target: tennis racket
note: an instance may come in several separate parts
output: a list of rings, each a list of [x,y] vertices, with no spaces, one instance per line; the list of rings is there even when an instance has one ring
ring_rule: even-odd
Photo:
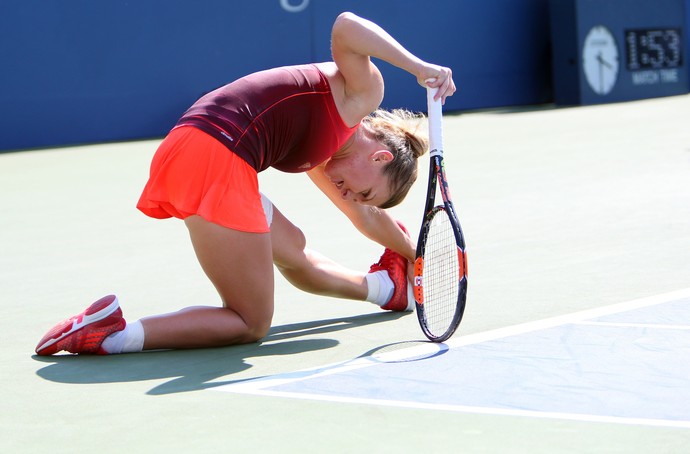
[[[452,202],[445,171],[443,155],[442,120],[442,100],[433,100],[437,89],[427,88],[430,159],[430,164],[427,193],[423,221],[417,245],[414,269],[414,292],[416,303],[416,310],[421,328],[428,339],[435,342],[443,342],[452,336],[461,321],[465,307],[467,288],[467,268],[464,237]],[[440,192],[443,204],[435,205],[437,186]]]

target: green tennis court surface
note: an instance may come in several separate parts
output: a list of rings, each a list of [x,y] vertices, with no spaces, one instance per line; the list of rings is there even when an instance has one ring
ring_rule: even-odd
[[[688,315],[685,297],[574,321],[567,316],[690,289],[690,129],[690,96],[584,108],[478,112],[444,118],[447,170],[468,245],[469,289],[465,318],[446,349],[419,353],[424,359],[402,361],[412,348],[425,349],[415,315],[387,314],[366,303],[323,298],[299,292],[277,276],[275,324],[263,343],[227,348],[100,357],[34,357],[33,349],[45,330],[106,294],[116,292],[128,321],[197,304],[216,304],[216,293],[200,270],[182,222],[149,220],[134,209],[158,140],[0,154],[0,299],[2,306],[2,412],[0,418],[0,452],[20,452],[328,452],[685,453],[690,445],[687,376]],[[287,217],[304,230],[311,247],[352,268],[367,270],[382,250],[361,237],[304,176],[268,172],[260,177],[261,188]],[[392,211],[416,236],[425,188],[418,183],[404,204]],[[325,368],[331,375],[297,377],[292,374]],[[430,395],[419,397],[425,377],[432,380]],[[344,372],[327,365],[367,365]],[[278,377],[291,380],[258,389]],[[561,320],[549,326],[534,325],[543,320]]]

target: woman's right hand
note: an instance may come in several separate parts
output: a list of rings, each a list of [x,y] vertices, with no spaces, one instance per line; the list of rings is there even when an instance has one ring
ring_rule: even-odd
[[[441,99],[444,104],[446,99],[446,97],[454,95],[456,88],[452,75],[452,70],[449,68],[425,63],[417,76],[418,83],[423,87],[438,88],[438,91],[434,98],[436,100]]]
[[[383,97],[384,86],[382,78],[378,70],[371,61],[370,57],[381,59],[412,74],[423,87],[440,88],[435,98],[444,101],[456,91],[450,68],[425,62],[411,53],[379,26],[352,13],[347,12],[339,15],[332,30],[331,48],[334,60],[345,80],[345,91],[351,97],[364,98],[367,108],[374,106],[365,115],[369,113],[379,105]]]

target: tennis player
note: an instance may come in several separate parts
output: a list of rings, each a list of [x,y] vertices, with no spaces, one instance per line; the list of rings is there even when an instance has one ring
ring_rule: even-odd
[[[416,131],[415,116],[405,111],[377,111],[384,94],[384,80],[370,57],[378,58],[411,73],[422,86],[439,87],[438,97],[444,99],[455,91],[451,70],[416,58],[378,25],[348,12],[337,17],[332,29],[332,62],[277,68],[248,75],[202,97],[185,113],[161,144],[153,158],[149,178],[137,206],[148,217],[184,219],[201,266],[220,295],[221,307],[192,307],[126,324],[117,297],[111,294],[91,304],[85,311],[58,324],[40,340],[35,352],[46,356],[62,351],[84,354],[111,354],[156,349],[200,348],[255,342],[268,334],[274,310],[273,265],[296,287],[316,294],[374,302],[386,310],[403,311],[413,309],[407,268],[415,254],[415,245],[405,230],[384,209],[401,203],[417,176],[417,159],[426,151],[426,138]],[[285,172],[304,172],[347,217],[362,234],[385,247],[384,255],[366,274],[352,271],[307,248],[304,234],[259,192],[257,174],[270,166]]]

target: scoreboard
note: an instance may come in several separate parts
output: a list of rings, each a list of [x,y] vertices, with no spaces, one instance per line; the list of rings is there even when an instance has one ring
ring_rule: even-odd
[[[689,93],[687,43],[684,0],[551,0],[550,4],[553,72],[555,100],[557,104],[597,104]]]

